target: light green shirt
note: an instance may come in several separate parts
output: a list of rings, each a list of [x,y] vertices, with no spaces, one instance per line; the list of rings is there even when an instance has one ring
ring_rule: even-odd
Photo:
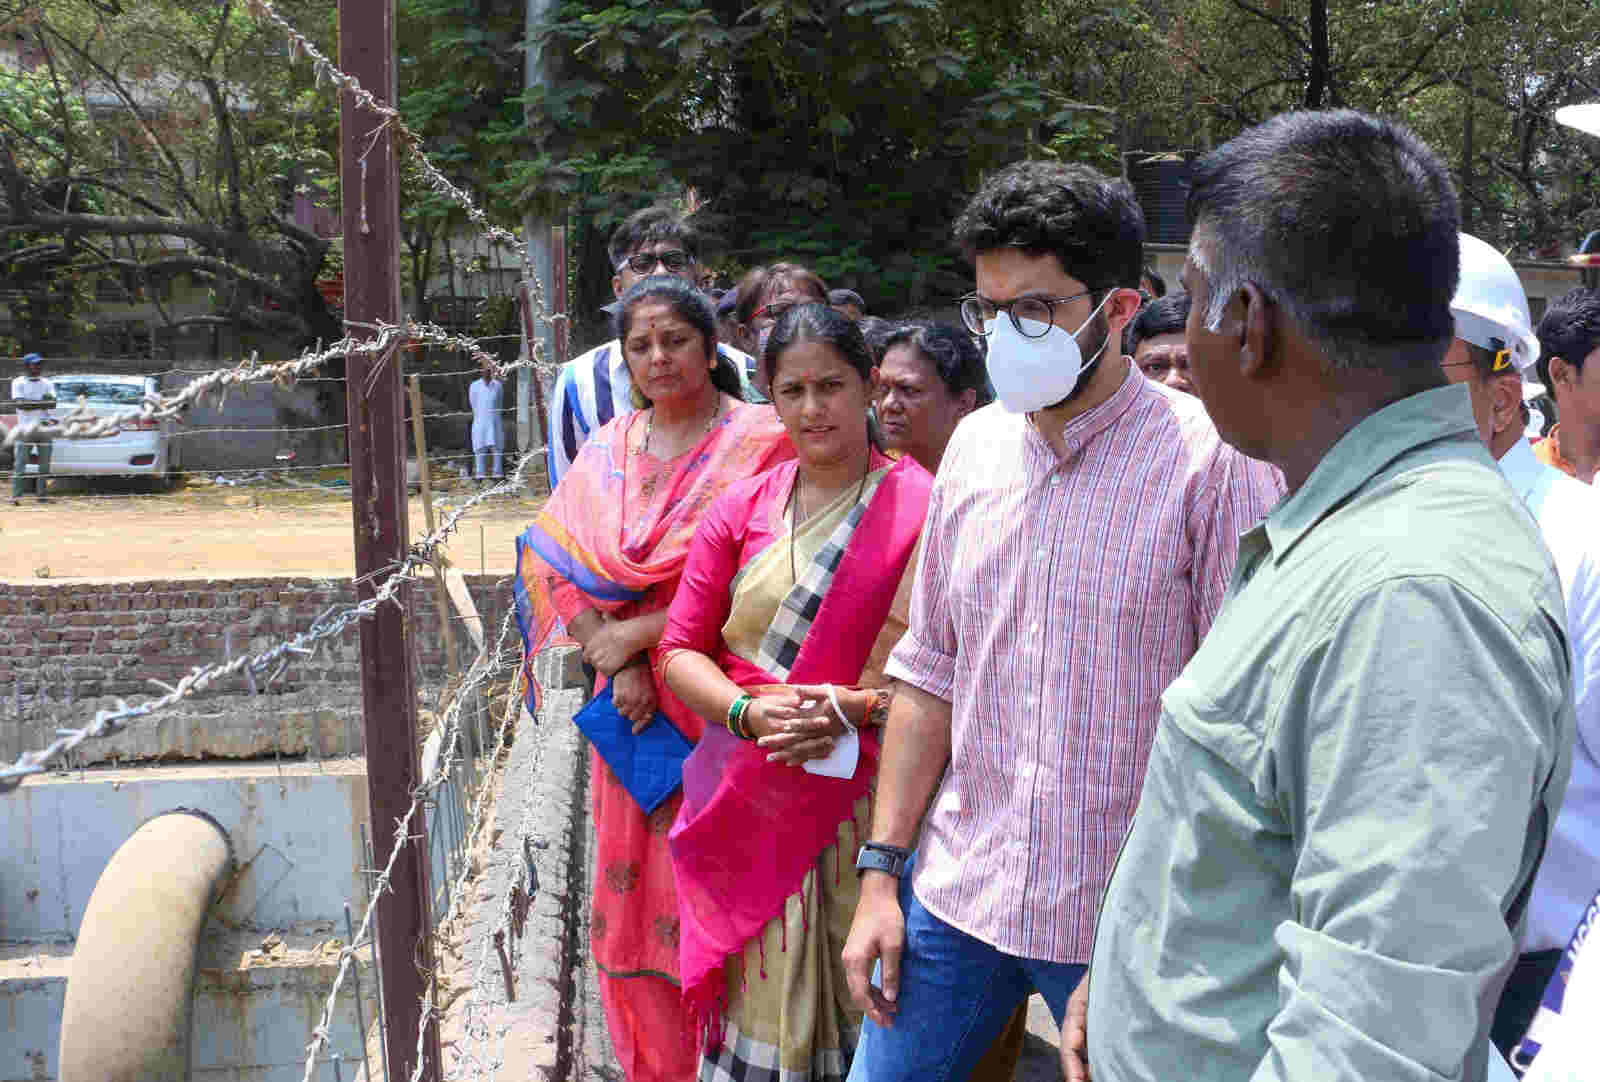
[[[1089,1059],[1095,1081],[1296,1079],[1305,1082],[1484,1079],[1487,1028],[1515,952],[1514,934],[1565,785],[1574,730],[1563,604],[1557,574],[1534,523],[1475,436],[1466,387],[1453,385],[1408,397],[1363,420],[1327,454],[1301,488],[1245,536],[1225,603],[1202,646],[1166,693],[1138,809],[1101,911],[1089,978]]]

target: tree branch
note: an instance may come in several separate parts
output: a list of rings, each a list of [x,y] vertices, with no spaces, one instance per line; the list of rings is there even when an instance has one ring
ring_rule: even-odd
[[[1311,44],[1300,32],[1298,25],[1286,17],[1277,15],[1244,0],[1228,0],[1228,2],[1238,9],[1261,19],[1277,27],[1287,39],[1309,57],[1314,51]]]
[[[66,38],[51,25],[40,22],[41,38],[46,30],[64,47],[94,71],[110,85],[159,155],[165,160],[171,172],[166,179],[170,180],[180,200],[198,215],[205,213],[192,195],[185,179],[183,167],[170,148],[155,133],[138,102],[117,76],[75,43]]]
[[[208,74],[199,79],[207,93],[217,124],[217,144],[229,181],[228,214],[230,227],[237,232],[245,232],[246,226],[242,205],[242,180],[236,149],[230,112],[222,96],[217,81]]]

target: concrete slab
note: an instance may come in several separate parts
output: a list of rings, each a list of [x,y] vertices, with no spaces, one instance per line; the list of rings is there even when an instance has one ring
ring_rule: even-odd
[[[263,935],[211,928],[202,943],[195,990],[191,1078],[211,1082],[297,1082],[302,1077],[305,1046],[332,985],[342,943],[328,934],[332,924],[314,922],[274,933],[263,951]],[[26,945],[0,946],[0,1017],[7,1023],[0,1037],[0,1082],[37,1082],[56,1078],[62,1012],[72,956],[68,945]],[[362,1016],[370,1029],[376,1025],[375,974],[369,961],[359,961],[351,977],[347,977],[332,1021],[327,1058],[339,1053],[345,1065],[344,1078],[360,1078],[363,1039],[357,1024],[357,981],[361,990]]]
[[[318,763],[202,765],[93,770],[34,778],[0,802],[0,941],[73,939],[96,881],[115,850],[148,818],[180,806],[205,811],[220,822],[233,843],[237,872],[215,914],[225,927],[273,929],[313,920],[342,920],[343,903],[365,904],[360,826],[369,820],[364,759],[338,759]]]
[[[359,688],[334,685],[320,686],[264,695],[211,694],[150,717],[137,719],[123,732],[81,745],[74,761],[84,765],[123,764],[144,761],[228,759],[245,760],[269,756],[328,758],[362,753],[363,741]],[[24,750],[49,745],[62,718],[90,720],[98,709],[113,709],[119,700],[113,695],[80,700],[50,713],[38,710],[19,718],[0,718],[0,755],[12,760]]]

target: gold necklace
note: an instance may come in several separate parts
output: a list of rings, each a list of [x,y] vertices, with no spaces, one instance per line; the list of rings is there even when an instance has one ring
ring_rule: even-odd
[[[651,436],[653,432],[653,425],[655,409],[653,405],[646,413],[646,428],[642,444],[632,452],[637,456],[647,453]],[[711,431],[722,412],[723,404],[721,392],[719,390],[711,417],[706,424],[701,435],[707,434]]]

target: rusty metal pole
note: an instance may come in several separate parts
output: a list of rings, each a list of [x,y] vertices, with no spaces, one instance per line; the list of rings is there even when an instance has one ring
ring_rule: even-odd
[[[354,353],[347,358],[348,425],[358,601],[369,598],[408,548],[408,534],[401,348],[377,356]],[[347,320],[356,323],[400,322],[398,181],[392,132],[380,129],[381,119],[346,95],[341,96],[341,187]],[[360,624],[361,678],[371,824],[377,867],[385,866],[394,845],[396,822],[407,812],[418,777],[415,676],[407,616],[412,596],[408,585],[397,594],[398,605],[386,605]],[[433,969],[426,823],[418,814],[397,858],[390,888],[378,901],[382,992],[388,1062],[399,1077],[410,1077],[415,1064],[427,977]],[[385,104],[396,102],[394,0],[339,0],[339,65]],[[437,1026],[431,1021],[422,1044],[423,1079],[439,1082],[440,1060]],[[373,333],[353,325],[352,336]]]

